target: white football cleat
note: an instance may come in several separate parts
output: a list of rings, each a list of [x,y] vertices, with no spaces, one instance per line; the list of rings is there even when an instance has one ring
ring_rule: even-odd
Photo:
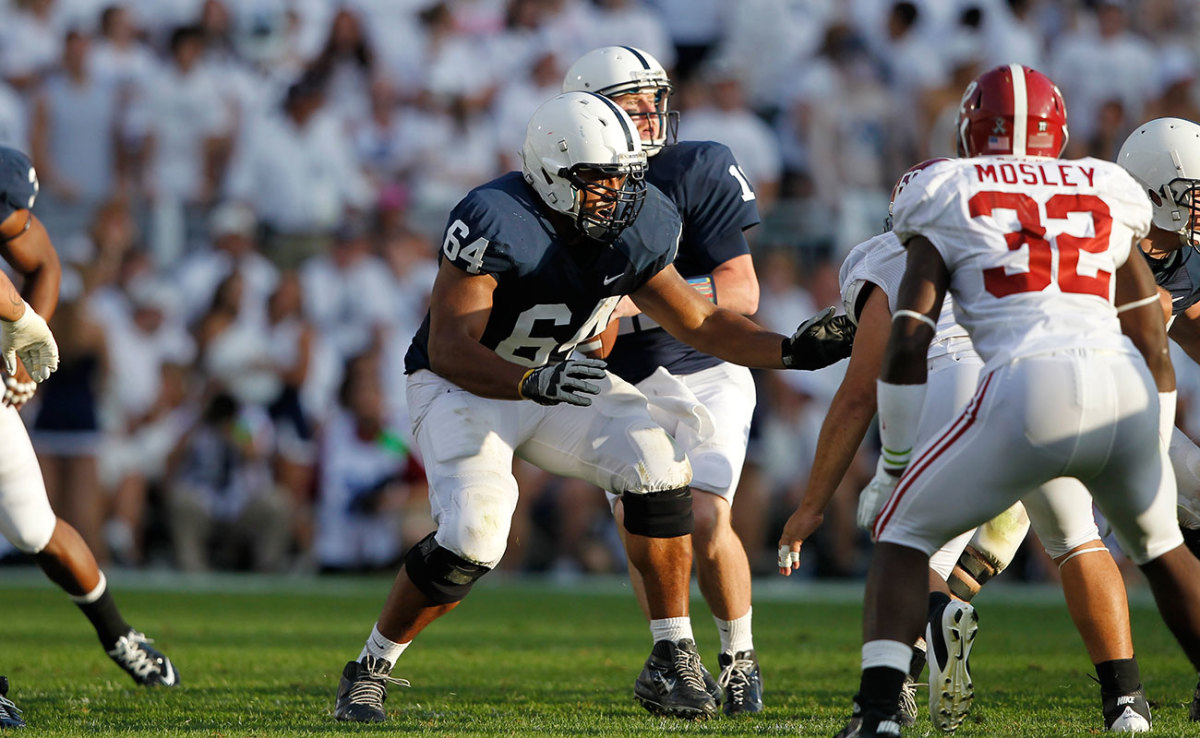
[[[929,674],[930,712],[934,725],[944,732],[954,732],[966,717],[974,698],[974,691],[969,669],[969,656],[978,628],[978,617],[973,607],[968,603],[952,599],[934,614],[927,626],[926,637]]]

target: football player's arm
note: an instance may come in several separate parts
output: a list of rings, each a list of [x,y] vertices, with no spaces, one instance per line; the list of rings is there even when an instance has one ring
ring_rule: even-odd
[[[759,300],[759,284],[751,254],[742,254],[726,261],[714,268],[711,274],[717,304],[727,309],[746,315],[752,315],[757,312]],[[739,232],[738,237],[744,239]]]
[[[714,304],[705,298],[683,279],[672,265],[668,265],[630,295],[639,309],[657,322],[673,336],[703,352],[731,362],[754,368],[782,369],[781,343],[786,337],[763,328],[739,313]]]
[[[798,554],[803,543],[812,535],[823,520],[823,513],[853,460],[876,411],[876,385],[888,339],[891,317],[885,292],[873,287],[859,317],[858,328],[844,378],[834,396],[819,433],[815,455],[803,497],[784,527],[779,543],[780,550],[787,549]],[[780,566],[780,573],[787,575],[800,563],[797,555],[794,565]]]
[[[518,388],[527,369],[506,360],[480,342],[489,318],[497,282],[491,274],[472,275],[444,260],[439,268],[430,299],[430,331],[428,347],[431,367],[434,372],[464,389],[482,397],[512,400],[520,399]]]
[[[1115,299],[1122,332],[1131,339],[1150,369],[1160,393],[1175,392],[1175,375],[1170,359],[1168,341],[1157,286],[1150,268],[1144,259],[1129,258],[1115,273]],[[1186,312],[1174,321],[1178,326],[1181,319],[1188,319]],[[1176,334],[1173,325],[1172,334]]]
[[[42,222],[28,210],[17,210],[0,224],[0,240],[11,239],[0,243],[0,254],[23,278],[21,291],[24,298],[34,310],[46,320],[50,320],[57,306],[62,269],[57,253]]]
[[[898,290],[895,310],[892,316],[890,335],[877,388],[877,396],[881,441],[880,471],[898,476],[907,468],[915,442],[926,390],[928,346],[936,332],[937,322],[949,282],[949,271],[941,255],[928,239],[917,234],[906,242],[907,256],[905,272]]]

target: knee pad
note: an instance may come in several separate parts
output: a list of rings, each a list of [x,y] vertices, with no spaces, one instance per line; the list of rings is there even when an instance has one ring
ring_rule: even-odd
[[[434,533],[430,533],[407,552],[404,561],[405,569],[410,581],[428,597],[438,604],[448,604],[460,601],[465,597],[475,582],[490,570],[491,568],[465,560],[453,552],[437,544]]]
[[[622,496],[624,511],[624,523],[627,531],[633,534],[654,538],[669,538],[692,534],[694,527],[694,517],[692,507],[692,495],[689,486],[675,489],[641,494],[627,493]]]

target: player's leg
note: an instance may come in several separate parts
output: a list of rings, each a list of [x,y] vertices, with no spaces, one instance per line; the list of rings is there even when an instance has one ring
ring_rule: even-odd
[[[725,363],[695,373],[674,377],[661,370],[638,386],[650,400],[652,416],[670,432],[688,456],[692,466],[693,507],[696,521],[692,541],[699,586],[718,628],[720,647],[718,662],[721,670],[718,682],[724,693],[724,713],[732,715],[763,710],[763,686],[752,633],[752,592],[750,564],[743,543],[733,528],[731,506],[740,480],[756,398],[754,381],[747,368]],[[710,433],[705,423],[694,422],[698,412],[693,402],[707,410],[712,419]]]
[[[611,375],[590,408],[563,407],[556,413],[547,413],[536,434],[518,447],[518,455],[554,473],[584,479],[621,497],[626,549],[631,564],[643,579],[654,647],[635,685],[635,697],[651,712],[689,718],[714,716],[718,706],[705,687],[702,663],[697,653],[688,608],[694,520],[690,488],[691,468],[683,451],[651,417],[645,396],[631,385]]]
[[[1194,554],[1200,557],[1200,449],[1185,433],[1174,427],[1169,447],[1169,456],[1176,479],[1178,494],[1178,516],[1185,543]],[[1199,715],[1192,719],[1200,719]]]
[[[1050,453],[1035,457],[1022,430],[1028,406],[1023,400],[1029,381],[1023,372],[1004,366],[982,379],[975,396],[960,415],[920,449],[876,522],[877,545],[868,577],[864,609],[863,674],[856,706],[863,718],[862,731],[867,735],[883,722],[897,722],[898,697],[911,660],[912,645],[926,623],[929,555],[951,538],[1002,513],[1030,489],[1056,475],[1063,461]],[[943,617],[953,626],[941,684],[931,684],[931,696],[948,690],[946,684],[961,684],[961,691],[944,696],[945,714],[934,715],[935,722],[948,731],[957,727],[974,697],[970,680],[955,680],[954,675],[965,670],[977,618],[971,605],[955,601],[943,609]],[[986,480],[986,484],[963,485],[963,479]],[[1059,416],[1070,422],[1066,409]]]
[[[1145,732],[1151,727],[1150,710],[1143,691],[1138,664],[1134,653],[1126,594],[1122,578],[1116,564],[1100,539],[1093,515],[1091,495],[1078,480],[1064,477],[1051,481],[1026,497],[1024,501],[1034,528],[1047,553],[1059,565],[1061,581],[1069,613],[1084,642],[1100,683],[1102,713],[1106,730],[1118,732]]]
[[[1176,515],[1177,492],[1171,466],[1164,447],[1158,442],[1158,405],[1154,386],[1144,365],[1136,362],[1123,363],[1114,358],[1097,357],[1085,368],[1089,381],[1108,392],[1105,398],[1097,391],[1085,408],[1089,413],[1118,418],[1112,435],[1093,434],[1077,453],[1078,462],[1094,474],[1084,479],[1097,505],[1112,525],[1123,550],[1142,570],[1150,584],[1159,612],[1193,665],[1200,670],[1200,562],[1184,546]]]
[[[413,546],[407,554],[388,594],[379,617],[357,659],[345,664],[337,691],[334,719],[357,722],[381,722],[387,718],[383,707],[389,683],[407,686],[407,682],[390,677],[391,670],[415,637],[430,624],[456,607],[477,580],[493,568],[503,555],[511,519],[519,493],[512,472],[513,449],[525,421],[544,410],[533,403],[501,403],[461,391],[431,372],[422,371],[408,377],[408,398],[416,439],[425,464],[432,515],[438,529]]]
[[[145,636],[130,627],[121,614],[92,553],[77,531],[54,514],[48,502],[38,462],[26,431],[17,412],[8,406],[0,409],[0,437],[5,439],[5,452],[0,458],[0,532],[15,548],[31,555],[48,577],[68,594],[92,624],[102,645],[109,656],[139,684],[145,686],[173,686],[178,684],[178,674],[170,660],[149,645]]]

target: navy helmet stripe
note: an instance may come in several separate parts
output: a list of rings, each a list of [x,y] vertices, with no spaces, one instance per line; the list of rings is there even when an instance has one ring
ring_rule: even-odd
[[[650,66],[645,58],[638,50],[628,46],[623,46],[622,48],[630,52],[642,65],[644,70],[649,70]]]
[[[628,152],[634,151],[634,137],[629,127],[626,123],[626,115],[622,115],[623,110],[608,98],[597,93],[590,93],[602,100],[615,112],[625,134]],[[640,134],[637,139],[640,143]]]

